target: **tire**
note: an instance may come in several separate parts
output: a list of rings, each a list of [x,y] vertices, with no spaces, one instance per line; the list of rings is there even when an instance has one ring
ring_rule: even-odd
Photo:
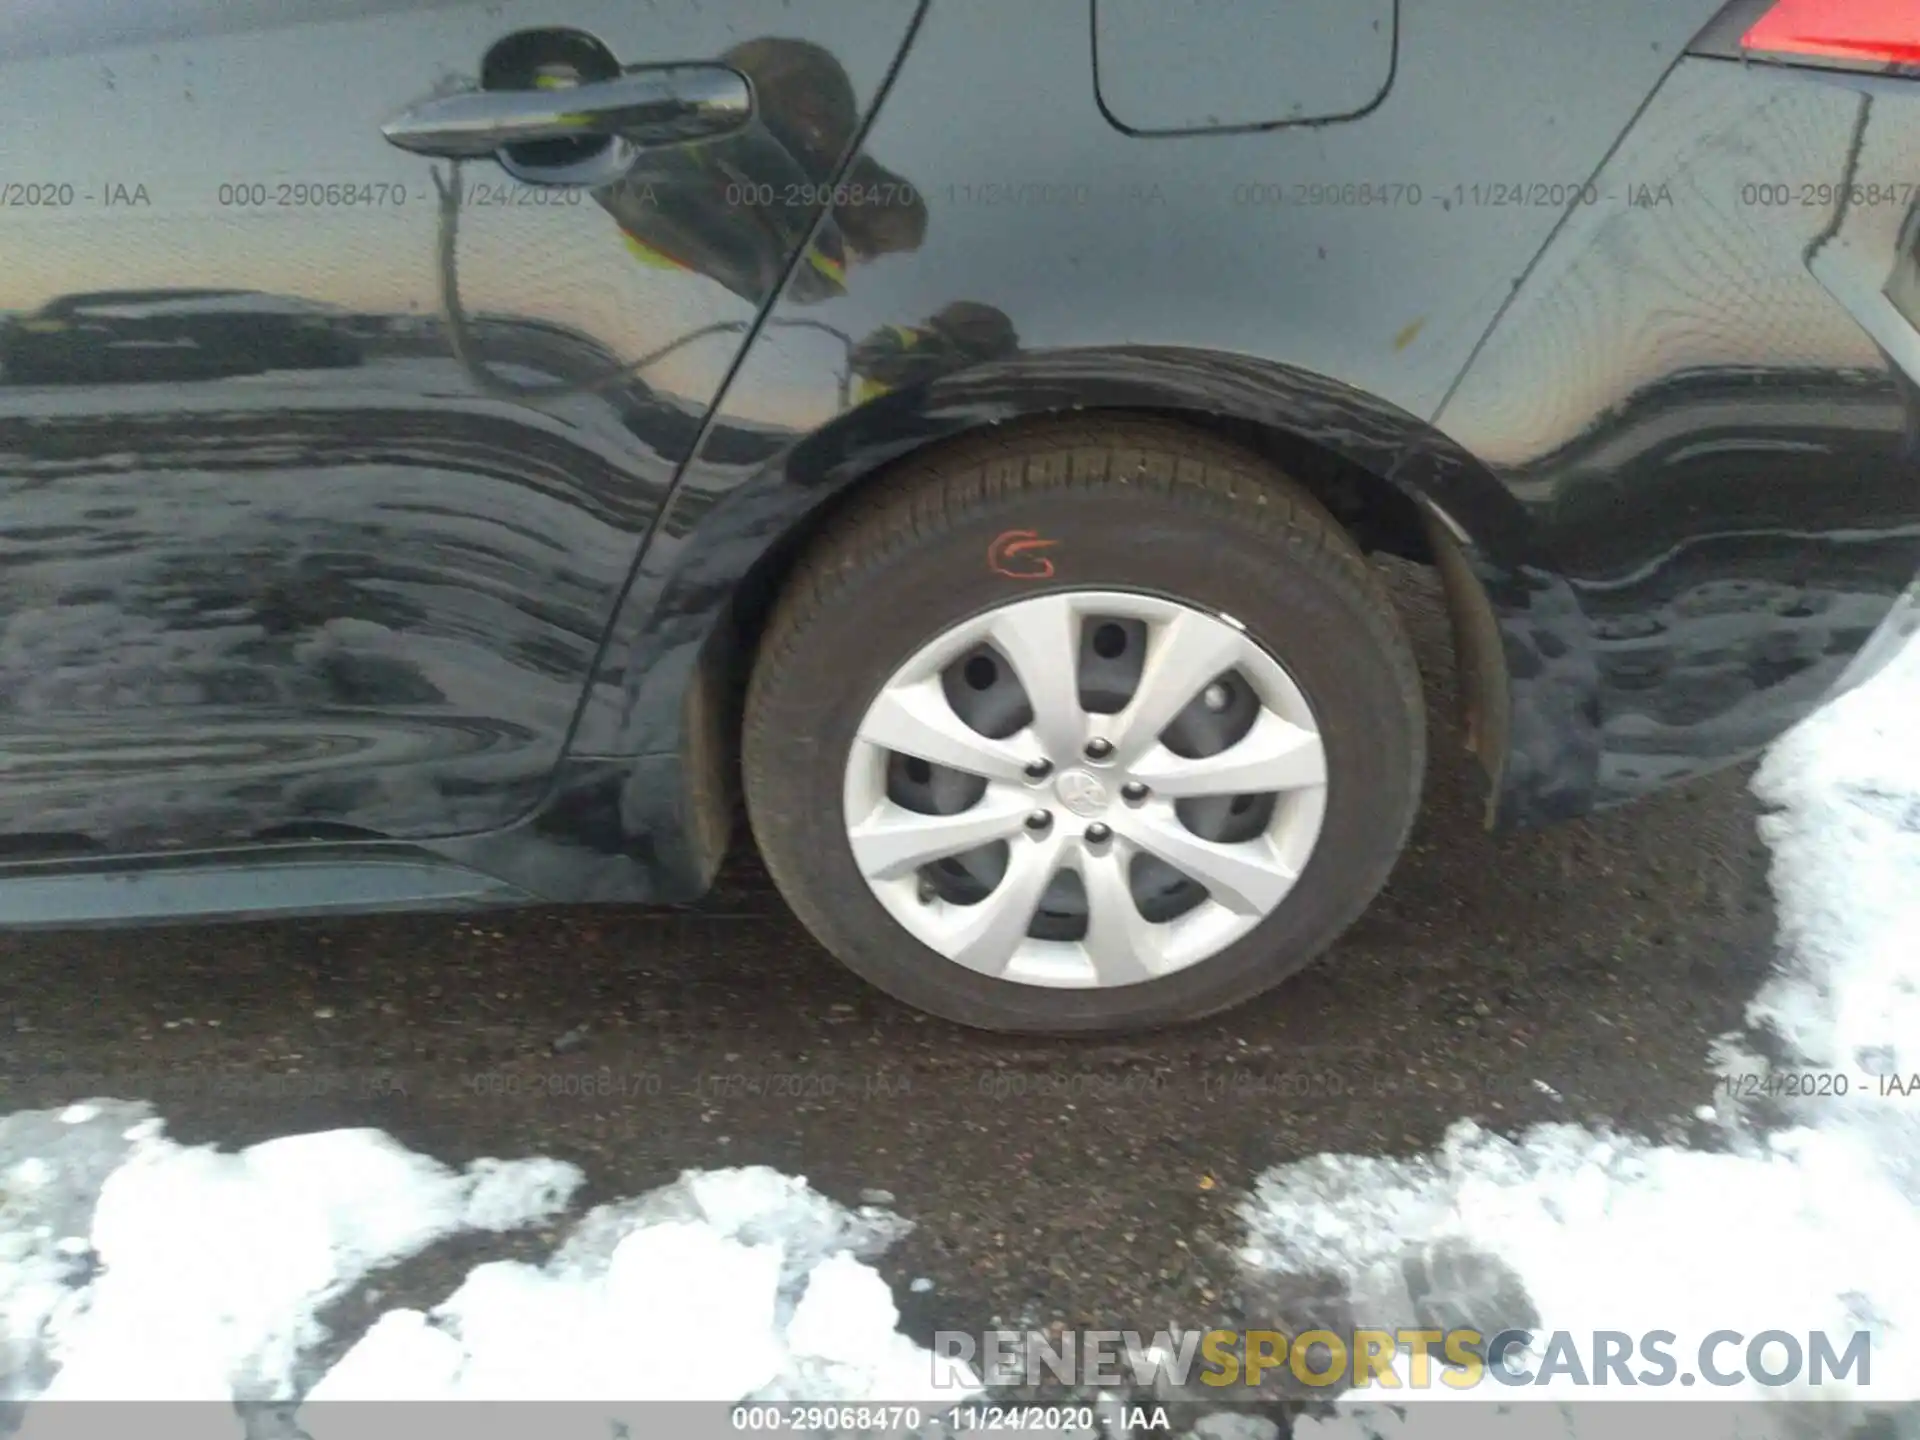
[[[1417,812],[1425,765],[1425,720],[1418,672],[1390,597],[1339,524],[1299,485],[1240,448],[1156,419],[1104,418],[1053,422],[972,437],[903,464],[816,539],[784,590],[761,641],[747,696],[742,762],[749,819],[772,879],[801,920],[829,951],[876,986],[906,1003],[964,1025],[998,1031],[1061,1034],[1143,1030],[1198,1019],[1252,998],[1302,969],[1358,917],[1387,879]],[[1245,934],[1186,967],[1135,982],[1077,988],[1011,981],[971,969],[922,943],[883,904],[857,863],[842,805],[867,708],[907,660],[959,622],[1024,598],[1083,590],[1145,593],[1223,617],[1277,660],[1311,707],[1324,749],[1324,807],[1316,839],[1290,891]]]

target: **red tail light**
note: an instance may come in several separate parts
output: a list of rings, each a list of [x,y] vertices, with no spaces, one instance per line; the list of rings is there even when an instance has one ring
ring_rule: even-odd
[[[1857,61],[1920,66],[1920,0],[1779,0],[1743,35],[1742,50],[1787,56],[1815,56]]]

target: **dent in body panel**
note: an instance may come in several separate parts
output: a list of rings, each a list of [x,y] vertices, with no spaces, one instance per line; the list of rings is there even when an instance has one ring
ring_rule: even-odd
[[[1866,331],[1861,303],[1896,269],[1907,203],[1839,205],[1834,190],[1902,175],[1920,140],[1920,92],[1873,101],[1873,123],[1862,127],[1864,97],[1778,72],[1692,59],[1679,68],[1597,180],[1603,203],[1577,211],[1521,291],[1437,423],[1449,436],[1487,461],[1526,508],[1575,605],[1554,624],[1519,610],[1503,618],[1517,707],[1550,706],[1589,716],[1593,763],[1586,805],[1608,805],[1728,762],[1764,745],[1819,704],[1920,566],[1920,470],[1914,381]]]

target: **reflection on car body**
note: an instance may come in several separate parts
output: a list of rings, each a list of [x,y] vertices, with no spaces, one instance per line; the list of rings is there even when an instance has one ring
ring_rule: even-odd
[[[360,364],[361,349],[342,311],[309,300],[238,290],[180,290],[77,293],[57,298],[30,315],[18,317],[0,337],[0,361],[11,384],[149,383],[242,376],[274,370],[333,369]]]

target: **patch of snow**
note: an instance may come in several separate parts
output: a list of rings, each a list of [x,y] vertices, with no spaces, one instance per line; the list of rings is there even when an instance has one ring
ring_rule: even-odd
[[[1694,1114],[1721,1127],[1719,1150],[1693,1150],[1556,1123],[1508,1140],[1461,1120],[1434,1155],[1410,1160],[1325,1155],[1268,1172],[1244,1211],[1250,1239],[1240,1258],[1251,1280],[1330,1275],[1345,1283],[1354,1323],[1370,1327],[1431,1325],[1573,1333],[1587,1368],[1594,1331],[1671,1331],[1678,1370],[1689,1373],[1712,1330],[1827,1332],[1837,1353],[1856,1330],[1872,1336],[1870,1384],[1795,1385],[1578,1387],[1566,1372],[1520,1391],[1484,1381],[1478,1388],[1351,1392],[1337,1414],[1300,1420],[1301,1437],[1596,1435],[1646,1423],[1600,1399],[1848,1401],[1815,1406],[1719,1407],[1689,1411],[1688,1434],[1843,1435],[1868,1412],[1920,1400],[1920,1094],[1880,1079],[1920,1073],[1920,644],[1912,642],[1885,673],[1819,713],[1773,748],[1756,778],[1780,919],[1781,966],[1749,1007],[1754,1037],[1728,1037],[1704,1062],[1721,1075],[1770,1073],[1761,1051],[1782,1055],[1773,1071],[1832,1077],[1780,1101],[1788,1128],[1762,1134],[1732,1094]],[[1747,1369],[1744,1342],[1717,1355],[1723,1368]],[[1449,1400],[1501,1401],[1505,1410],[1414,1402]],[[1403,1352],[1396,1367],[1404,1386],[1411,1360]]]
[[[763,1167],[687,1173],[674,1185],[586,1213],[546,1263],[487,1262],[432,1310],[394,1309],[382,1315],[317,1379],[309,1357],[326,1337],[317,1314],[371,1273],[455,1234],[506,1230],[548,1220],[564,1210],[583,1176],[561,1162],[482,1160],[457,1173],[373,1130],[344,1130],[275,1139],[236,1153],[172,1143],[143,1105],[101,1101],[0,1119],[0,1400],[179,1399],[301,1402],[294,1420],[316,1440],[365,1434],[366,1409],[304,1401],[566,1400],[565,1420],[585,1434],[646,1433],[650,1418],[634,1407],[661,1400],[957,1402],[968,1390],[936,1387],[933,1357],[903,1334],[888,1285],[867,1262],[911,1227],[872,1206],[849,1211],[794,1178]],[[32,1440],[61,1412],[29,1402],[21,1437]]]
[[[1786,1097],[1787,1112],[1802,1123],[1849,1133],[1878,1150],[1889,1177],[1913,1203],[1920,1205],[1920,642],[1910,642],[1886,672],[1801,725],[1770,752],[1753,782],[1756,795],[1775,809],[1760,824],[1773,854],[1769,880],[1778,900],[1781,966],[1749,1006],[1753,1027],[1773,1033],[1811,1071],[1851,1077],[1850,1093]],[[1876,1094],[1880,1077],[1899,1079],[1901,1094]],[[1920,1264],[1907,1271],[1920,1287]]]
[[[736,1400],[772,1380],[782,1361],[772,1315],[781,1255],[777,1246],[746,1246],[692,1222],[669,1222],[643,1227],[624,1238],[604,1263],[582,1268],[561,1264],[540,1268],[509,1261],[478,1266],[455,1293],[429,1314],[403,1319],[407,1312],[387,1315],[308,1395],[310,1400],[466,1399],[622,1402],[640,1398]],[[428,1343],[422,1327],[431,1327],[434,1355],[424,1372],[411,1368]]]
[[[169,1142],[141,1105],[100,1100],[81,1121],[68,1110],[19,1113],[0,1122],[0,1173],[5,1173],[7,1267],[0,1275],[0,1314],[6,1317],[5,1399],[289,1399],[296,1393],[299,1357],[324,1337],[315,1313],[368,1273],[456,1233],[526,1226],[562,1211],[583,1178],[576,1168],[553,1161],[479,1162],[462,1174],[409,1151],[379,1131],[347,1130],[275,1139],[234,1154]]]
[[[307,1395],[310,1400],[425,1398],[591,1400],[604,1419],[644,1424],[628,1407],[653,1399],[956,1401],[964,1392],[934,1389],[932,1356],[898,1331],[898,1313],[886,1282],[865,1261],[906,1231],[905,1222],[866,1210],[851,1213],[810,1189],[802,1179],[754,1168],[687,1173],[672,1187],[590,1212],[545,1267],[513,1262],[479,1266],[453,1296],[430,1312],[390,1311]],[[330,1411],[320,1408],[305,1422],[318,1440]]]
[[[24,1399],[38,1392],[52,1375],[52,1364],[45,1352],[45,1334],[71,1314],[86,1286],[90,1244],[83,1240],[77,1250],[71,1242],[89,1231],[97,1197],[105,1180],[124,1160],[132,1142],[127,1133],[148,1114],[145,1106],[100,1102],[59,1112],[22,1112],[0,1119],[0,1402]],[[13,1178],[28,1159],[51,1171],[49,1182],[26,1184]],[[66,1118],[81,1107],[93,1112],[82,1120]]]

